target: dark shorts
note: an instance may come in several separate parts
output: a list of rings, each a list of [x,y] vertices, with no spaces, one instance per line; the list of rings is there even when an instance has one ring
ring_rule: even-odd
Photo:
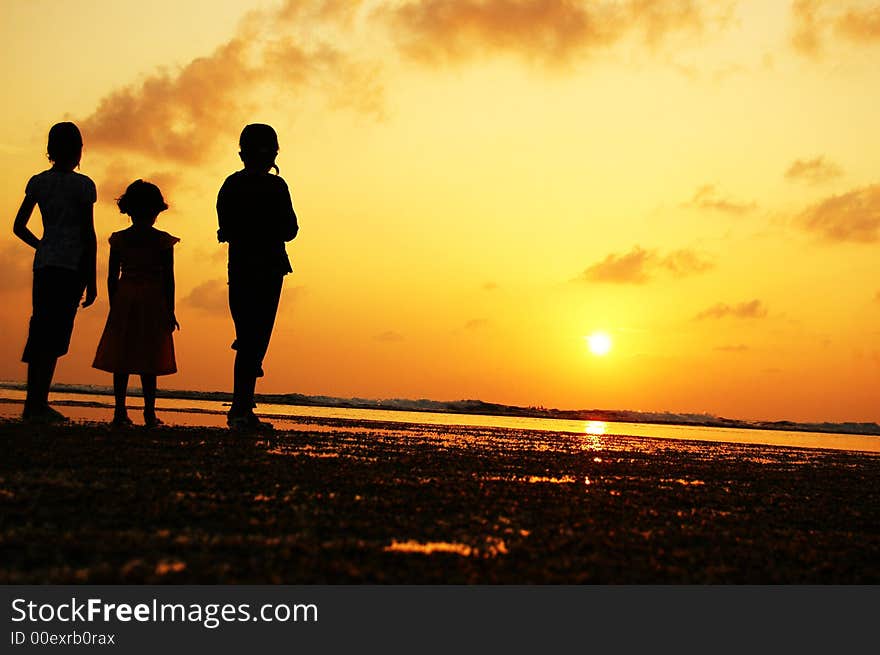
[[[24,362],[61,357],[68,352],[76,313],[85,288],[85,282],[80,272],[58,267],[44,267],[33,270],[32,315],[30,319],[28,338],[22,358]]]
[[[235,326],[235,340],[231,347],[238,352],[239,363],[253,369],[253,373],[258,376],[262,376],[262,363],[268,348],[279,304],[283,280],[283,275],[266,275],[264,276],[230,276],[229,285],[229,300],[230,310]]]

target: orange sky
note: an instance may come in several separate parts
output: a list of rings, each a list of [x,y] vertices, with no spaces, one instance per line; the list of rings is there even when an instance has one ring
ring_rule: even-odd
[[[475,398],[522,405],[706,412],[745,419],[880,421],[880,283],[876,254],[880,233],[880,86],[880,1],[864,1],[506,0],[215,2],[206,17],[203,3],[156,0],[145,13],[137,3],[91,0],[67,4],[9,0],[0,9],[5,95],[0,124],[0,199],[10,227],[0,238],[5,273],[0,282],[0,379],[24,379],[20,358],[29,314],[30,252],[10,231],[28,177],[45,168],[45,135],[53,122],[74,119],[84,132],[82,171],[98,184],[99,277],[106,266],[108,234],[127,225],[112,201],[138,176],[158,183],[172,207],[157,225],[183,239],[177,252],[179,374],[159,381],[166,388],[227,389],[231,384],[232,328],[225,302],[225,251],[216,241],[215,195],[225,176],[238,168],[237,135],[246,122],[271,122],[280,134],[280,171],[291,187],[302,230],[289,249],[296,273],[288,277],[260,391],[371,397]],[[99,302],[78,316],[71,352],[59,365],[58,381],[109,384],[109,375],[89,368],[108,307],[102,281]],[[607,357],[591,355],[583,337],[599,330],[609,333],[614,345]]]

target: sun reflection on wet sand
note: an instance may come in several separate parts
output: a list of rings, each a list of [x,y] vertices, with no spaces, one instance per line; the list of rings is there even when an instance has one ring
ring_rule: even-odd
[[[600,421],[588,421],[586,424],[585,431],[588,435],[592,435],[599,436],[606,434],[607,426],[606,422]]]
[[[399,541],[394,539],[391,544],[382,549],[386,552],[397,552],[430,555],[437,553],[455,554],[464,557],[494,557],[509,553],[504,540],[487,537],[485,546],[481,548],[457,542],[448,542],[438,541],[420,542],[413,540]]]

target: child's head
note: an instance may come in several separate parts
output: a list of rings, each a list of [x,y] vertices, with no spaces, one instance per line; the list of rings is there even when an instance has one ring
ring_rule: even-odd
[[[243,130],[240,136],[240,156],[246,168],[262,172],[266,172],[273,167],[278,174],[278,168],[275,163],[279,148],[277,134],[270,125],[256,123],[247,125]]]
[[[159,213],[169,208],[157,186],[139,179],[129,185],[123,195],[117,201],[120,212],[131,217],[133,223],[138,224],[143,223],[152,225]]]
[[[48,134],[47,156],[57,168],[72,170],[78,166],[82,155],[83,141],[78,127],[73,122],[61,122],[52,126]]]

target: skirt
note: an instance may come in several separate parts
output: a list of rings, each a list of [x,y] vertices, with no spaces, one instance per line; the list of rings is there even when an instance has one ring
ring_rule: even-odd
[[[173,319],[159,280],[135,280],[123,278],[116,289],[108,319],[99,343],[93,365],[94,368],[114,373],[148,375],[168,375],[177,371],[173,340]]]

